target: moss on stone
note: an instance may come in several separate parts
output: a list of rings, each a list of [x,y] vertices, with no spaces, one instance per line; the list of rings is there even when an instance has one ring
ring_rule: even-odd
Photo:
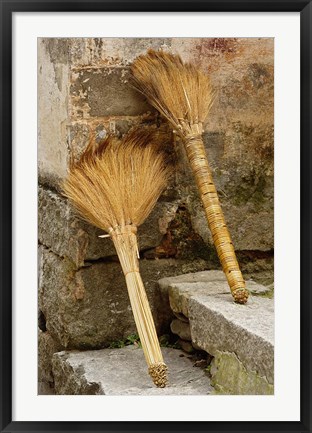
[[[211,382],[215,389],[215,394],[246,395],[270,395],[274,394],[274,388],[273,384],[269,383],[266,378],[258,375],[258,373],[247,369],[234,353],[217,351],[212,362],[210,372],[212,376],[211,378]]]

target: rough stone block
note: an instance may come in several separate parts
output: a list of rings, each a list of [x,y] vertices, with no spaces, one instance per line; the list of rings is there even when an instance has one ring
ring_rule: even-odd
[[[115,254],[115,250],[111,242],[99,238],[98,236],[104,232],[86,223],[75,214],[71,206],[65,198],[54,192],[43,188],[39,188],[38,207],[38,232],[39,242],[43,245],[49,248],[55,253],[62,257],[66,257],[70,259],[76,267],[82,266],[85,260],[94,260]]]
[[[218,352],[234,353],[247,370],[254,372],[257,376],[264,377],[272,385],[274,380],[274,301],[267,298],[252,296],[246,305],[234,304],[231,295],[217,295],[212,296],[201,294],[197,294],[189,299],[188,305],[192,339],[200,347],[213,356]]]
[[[114,134],[120,137],[130,130],[129,129],[142,123],[143,116],[132,117],[127,116],[123,116],[119,118],[109,118],[105,119],[101,118],[92,118],[82,122],[81,120],[72,122],[68,129],[68,136],[70,152],[74,159],[77,160],[89,143],[92,137],[97,142],[99,142],[105,138],[109,133]]]
[[[190,324],[178,319],[174,319],[171,323],[170,327],[172,332],[172,333],[177,335],[183,340],[190,341],[192,340],[191,335],[190,328]]]
[[[130,346],[120,349],[107,349],[95,351],[75,352],[61,352],[54,355],[53,360],[53,372],[55,379],[55,389],[57,394],[62,395],[167,395],[208,395],[213,391],[208,377],[202,369],[193,367],[193,363],[178,349],[162,348],[164,359],[168,367],[168,386],[164,388],[158,388],[154,386],[148,373],[142,349]]]
[[[211,382],[215,389],[215,394],[250,395],[270,395],[274,394],[274,386],[268,382],[267,378],[261,376],[254,371],[248,370],[244,365],[237,357],[235,353],[223,352],[219,352],[217,351],[212,361],[210,370],[211,376]]]
[[[52,373],[52,358],[53,354],[62,350],[62,346],[56,342],[48,332],[43,332],[39,329],[38,336],[38,380],[44,388],[44,382],[47,386],[46,387],[48,390],[48,385],[54,381]]]
[[[274,223],[273,200],[273,175],[268,176],[264,175],[262,179],[252,179],[252,176],[247,180],[241,171],[242,165],[235,164],[235,169],[231,175],[226,168],[217,168],[213,170],[214,180],[218,193],[221,205],[230,234],[236,250],[251,250],[268,251],[274,249]],[[181,176],[188,171],[184,168],[182,174],[179,175],[178,188],[182,197],[186,197],[187,206],[190,212],[193,227],[196,233],[204,240],[206,244],[213,245],[211,233],[209,229],[204,211],[194,181],[193,175],[186,175],[180,183]],[[249,182],[255,183],[255,186],[248,185]],[[187,160],[183,165],[188,164]],[[215,164],[219,164],[217,160]]]
[[[39,242],[50,249],[55,253],[62,257],[67,257],[78,267],[83,266],[84,262],[90,260],[96,260],[100,258],[116,255],[116,252],[112,242],[109,238],[102,239],[97,236],[104,234],[103,231],[85,222],[77,216],[72,207],[66,199],[60,195],[52,191],[40,187],[38,201],[38,226]],[[157,203],[153,211],[143,225],[138,228],[138,236],[139,248],[144,250],[157,246],[161,240],[167,226],[169,220],[173,218],[172,213],[175,208],[174,204],[162,201]]]
[[[84,69],[73,74],[72,84],[70,88],[72,116],[76,118],[102,117],[115,116],[135,116],[155,110],[147,103],[146,98],[133,88],[129,81],[129,68],[113,67],[108,68],[94,69]]]
[[[190,341],[187,341],[180,339],[177,342],[178,347],[179,347],[185,352],[189,354],[195,353],[194,352],[194,347]]]
[[[190,273],[173,277],[163,278],[158,281],[160,289],[169,293],[170,306],[174,313],[183,314],[185,317],[189,317],[189,302],[191,298],[198,295],[211,296],[221,294],[228,294],[230,290],[224,274],[222,271],[204,271],[200,272]],[[246,281],[246,286],[250,293],[256,295],[264,295],[271,291],[270,289],[251,280]]]
[[[119,262],[97,262],[91,266],[83,267],[77,271],[70,260],[58,256],[41,246],[40,251],[39,276],[39,307],[46,319],[46,328],[57,341],[65,347],[86,349],[103,347],[113,341],[123,339],[136,331],[124,278]],[[154,318],[157,331],[160,335],[168,330],[172,317],[167,293],[158,289],[157,282],[160,276],[167,275],[175,275],[180,273],[185,262],[171,259],[161,260],[140,260],[140,267],[143,280]]]

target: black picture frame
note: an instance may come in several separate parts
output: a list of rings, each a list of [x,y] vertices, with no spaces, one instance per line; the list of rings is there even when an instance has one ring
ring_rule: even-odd
[[[189,432],[195,431],[224,432],[261,432],[288,432],[292,431],[311,432],[311,321],[310,317],[311,305],[311,177],[310,173],[311,163],[311,64],[312,60],[311,53],[312,48],[311,39],[312,7],[311,0],[216,0],[212,1],[206,0],[160,0],[156,1],[130,0],[57,1],[29,0],[14,1],[0,0],[1,24],[1,111],[0,122],[1,138],[0,153],[1,175],[0,201],[1,205],[0,236],[1,241],[0,262],[1,289],[0,294],[1,319],[0,324],[1,351],[0,364],[0,432],[113,432],[170,432],[174,431]],[[17,12],[79,12],[105,11],[124,12],[199,12],[204,11],[233,12],[300,12],[301,52],[301,150],[301,188],[300,192],[301,204],[301,300],[301,365],[301,394],[300,398],[301,410],[301,418],[299,422],[134,422],[19,422],[12,421],[12,266],[12,13]]]

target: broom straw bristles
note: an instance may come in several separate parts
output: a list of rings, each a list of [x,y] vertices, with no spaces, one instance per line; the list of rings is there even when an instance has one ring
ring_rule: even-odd
[[[94,142],[90,143],[78,162],[72,164],[69,175],[62,186],[65,194],[74,204],[80,214],[90,223],[108,232],[113,228],[131,224],[138,226],[142,224],[150,213],[164,188],[171,173],[170,167],[167,163],[164,153],[160,151],[160,144],[162,137],[157,131],[134,130],[121,140],[113,136],[109,136],[97,146]]]
[[[167,380],[166,374],[167,369],[162,357],[154,323],[142,280],[139,271],[137,238],[136,234],[138,226],[143,223],[151,211],[164,188],[171,173],[171,167],[159,146],[163,136],[155,131],[142,129],[132,131],[121,140],[110,136],[98,145],[93,140],[82,155],[79,161],[71,165],[69,174],[63,185],[64,194],[71,200],[82,217],[92,224],[108,232],[114,243],[125,277],[131,305],[143,350],[148,366],[148,370],[155,384],[159,387],[165,387]]]
[[[162,51],[149,50],[147,54],[139,56],[133,63],[131,67],[132,77],[132,82],[135,88],[145,95],[154,106],[164,117],[168,119],[175,129],[178,134],[184,134],[191,133],[190,129],[192,125],[197,124],[202,125],[205,121],[213,102],[214,94],[211,85],[209,77],[190,63],[184,63],[179,56]]]

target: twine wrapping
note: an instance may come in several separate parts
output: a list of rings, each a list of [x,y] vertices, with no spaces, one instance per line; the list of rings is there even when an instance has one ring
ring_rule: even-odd
[[[237,261],[234,248],[226,224],[210,169],[202,137],[200,133],[195,133],[183,137],[184,144],[189,161],[193,172],[203,205],[210,230],[211,230],[213,241],[224,272],[226,276],[234,301],[242,304],[247,302],[249,293],[245,286],[245,283]]]
[[[136,237],[137,228],[133,225],[126,225],[122,227],[117,227],[109,231],[117,252],[125,278],[131,305],[135,321],[145,358],[148,365],[148,371],[154,383],[158,387],[165,387],[167,383],[167,368],[163,360],[157,335],[152,315],[142,279],[139,271],[138,252],[137,235]]]

